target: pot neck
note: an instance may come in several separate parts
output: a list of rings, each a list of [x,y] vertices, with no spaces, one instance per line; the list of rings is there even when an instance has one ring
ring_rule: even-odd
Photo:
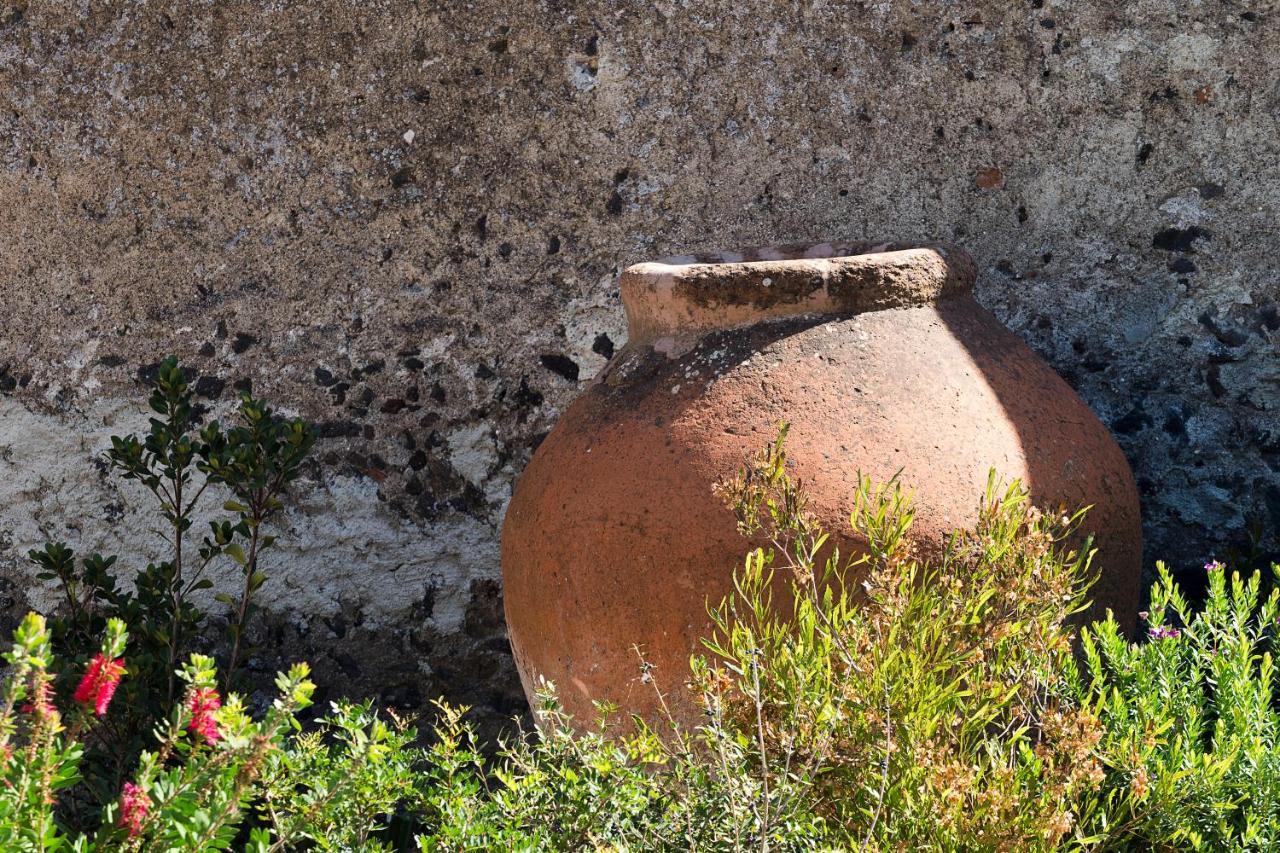
[[[829,243],[773,247],[667,258],[626,268],[620,279],[620,290],[627,317],[629,341],[663,347],[663,342],[699,337],[711,331],[752,325],[769,319],[803,315],[850,315],[883,309],[923,306],[972,291],[977,268],[965,250],[939,243],[912,244],[868,241],[859,243]]]

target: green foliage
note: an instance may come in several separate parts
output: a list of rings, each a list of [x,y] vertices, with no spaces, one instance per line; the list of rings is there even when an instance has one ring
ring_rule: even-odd
[[[313,692],[303,665],[278,678],[279,699],[256,721],[236,694],[219,694],[215,660],[197,654],[172,672],[174,694],[125,775],[97,778],[101,812],[71,809],[88,767],[83,746],[118,740],[111,697],[130,657],[122,694],[154,697],[174,642],[173,621],[147,638],[129,632],[159,614],[177,619],[180,639],[204,617],[184,623],[185,598],[172,596],[175,560],[131,595],[116,590],[111,557],[81,560],[56,543],[33,557],[63,583],[68,607],[56,625],[30,615],[15,633],[0,712],[0,850],[155,850],[698,851],[1173,849],[1268,850],[1280,846],[1280,709],[1272,654],[1280,624],[1280,594],[1212,562],[1207,603],[1195,612],[1162,565],[1143,642],[1130,642],[1111,618],[1074,635],[1068,619],[1084,609],[1092,553],[1077,532],[1082,514],[1042,513],[1019,486],[989,482],[973,529],[955,532],[934,556],[911,546],[912,500],[897,484],[859,479],[843,552],[807,510],[804,492],[787,472],[784,432],[720,490],[754,547],[735,574],[735,593],[711,608],[714,629],[687,685],[660,686],[642,660],[637,673],[665,703],[664,689],[691,689],[706,713],[692,730],[674,720],[623,719],[605,703],[594,722],[569,720],[548,684],[538,701],[538,732],[520,732],[493,752],[480,746],[461,709],[440,703],[427,748],[406,720],[345,700],[309,730],[295,720]],[[189,467],[233,494],[199,557],[232,559],[248,579],[231,612],[255,590],[256,557],[271,541],[254,533],[280,507],[279,495],[310,447],[305,427],[287,425],[246,401],[245,425],[227,431],[207,426],[196,440],[161,423],[145,441],[120,440],[128,472],[162,498],[178,490]],[[181,418],[180,372],[168,366],[158,399],[167,419]],[[65,678],[80,678],[70,704],[60,710],[53,685],[60,664]],[[55,651],[79,636],[78,658],[58,664]],[[167,514],[179,539],[184,513]]]
[[[1067,546],[1080,517],[1041,514],[1016,483],[1002,490],[992,477],[982,501],[976,528],[953,535],[937,560],[920,560],[907,539],[913,518],[909,496],[893,482],[879,487],[861,476],[849,524],[857,556],[845,557],[807,511],[803,492],[787,473],[783,436],[722,489],[745,535],[764,538],[769,544],[751,551],[736,578],[737,593],[713,611],[718,635],[707,644],[713,656],[696,670],[716,728],[755,741],[745,758],[749,770],[767,784],[793,776],[811,781],[805,796],[832,825],[842,847],[1048,850],[1072,829],[1071,798],[1094,785],[1100,772],[1091,755],[1097,720],[1054,696],[1060,668],[1071,659],[1068,617],[1079,610],[1090,557]],[[772,816],[763,802],[758,810],[765,825]]]
[[[161,747],[143,754],[135,783],[151,802],[147,813],[136,832],[121,823],[123,804],[107,808],[103,827],[94,838],[101,849],[172,850],[206,850],[229,849],[236,837],[245,808],[268,756],[279,748],[283,736],[296,725],[295,714],[309,704],[313,689],[306,665],[298,665],[276,679],[278,695],[261,721],[252,720],[239,696],[234,694],[214,713],[219,737],[212,743],[197,736],[193,727],[193,704],[190,697],[200,690],[215,690],[212,660],[195,654],[180,675],[187,685],[186,699],[175,708],[167,725],[155,733]]]
[[[43,616],[29,614],[15,633],[13,648],[4,655],[9,666],[0,713],[0,849],[11,851],[228,850],[238,833],[246,800],[251,794],[268,753],[279,748],[286,733],[296,726],[295,714],[309,703],[313,688],[304,665],[278,677],[279,696],[261,721],[250,720],[238,695],[212,709],[203,735],[194,718],[202,709],[193,699],[201,691],[213,691],[213,660],[195,655],[179,674],[186,686],[183,701],[175,705],[171,718],[156,730],[155,748],[143,753],[133,780],[126,782],[103,811],[100,827],[89,835],[68,830],[57,813],[59,798],[78,783],[83,743],[102,722],[91,703],[79,700],[64,712],[56,705],[52,688],[51,632]],[[126,636],[122,622],[114,619],[100,650],[107,659],[124,647]]]
[[[907,542],[912,519],[909,496],[892,483],[878,488],[862,477],[847,538],[859,544],[856,555],[843,557],[806,508],[803,490],[789,477],[781,437],[720,491],[736,512],[743,533],[769,544],[751,551],[735,578],[736,593],[711,610],[717,631],[707,642],[709,656],[693,660],[694,688],[706,712],[704,725],[690,732],[669,718],[658,732],[641,721],[618,726],[606,712],[598,726],[577,734],[548,697],[539,710],[541,737],[510,744],[494,766],[485,766],[456,724],[446,722],[420,809],[425,849],[686,850],[938,849],[1050,849],[1072,842],[1074,801],[1098,789],[1103,770],[1093,751],[1100,735],[1097,717],[1062,694],[1062,668],[1071,664],[1069,617],[1082,608],[1089,558],[1066,545],[1080,516],[1042,515],[1019,488],[989,485],[975,530],[955,534],[937,560],[919,560]]]
[[[662,738],[641,723],[616,727],[612,710],[602,706],[597,726],[579,732],[559,709],[549,685],[539,698],[540,736],[522,736],[505,747],[494,762],[486,763],[475,750],[473,737],[455,710],[444,708],[417,801],[418,817],[425,830],[417,838],[421,849],[431,851],[546,850],[746,850],[751,849],[818,850],[828,831],[789,780],[765,791],[759,776],[747,772],[742,756],[751,746],[741,738],[701,739],[696,751],[688,743]],[[785,803],[793,810],[772,824],[763,840],[759,809],[766,800],[780,813]]]
[[[415,774],[422,771],[422,753],[413,747],[415,732],[401,719],[384,720],[366,703],[341,702],[334,703],[331,714],[312,731],[297,734],[287,749],[270,754],[257,807],[267,827],[256,829],[249,849],[270,850],[291,849],[308,843],[321,850],[367,850],[390,849],[383,838],[389,834],[390,820],[415,784]]]
[[[1248,579],[1216,562],[1207,565],[1209,594],[1201,612],[1194,612],[1163,565],[1158,565],[1160,578],[1152,591],[1147,644],[1128,643],[1110,618],[1082,632],[1083,666],[1070,672],[1070,683],[1080,703],[1092,707],[1105,726],[1099,750],[1107,769],[1105,789],[1086,807],[1092,815],[1085,837],[1104,846],[1129,849],[1270,850],[1280,847],[1280,715],[1273,655],[1280,612],[1280,590],[1261,597],[1262,576],[1255,572]]]
[[[79,744],[59,737],[62,719],[50,699],[52,689],[50,635],[45,619],[30,613],[16,629],[13,648],[3,656],[9,666],[0,713],[0,828],[0,849],[11,850],[61,849],[62,840],[52,813],[52,804],[59,793],[78,782],[77,765],[81,752]],[[21,713],[17,710],[24,701],[31,707],[27,713]]]
[[[136,571],[130,589],[119,582],[118,566],[131,560],[91,553],[81,560],[62,542],[29,552],[42,580],[58,580],[66,607],[50,622],[56,651],[65,664],[64,689],[83,668],[110,619],[122,620],[131,638],[126,657],[130,676],[121,687],[125,695],[87,744],[89,754],[83,766],[85,789],[68,803],[69,817],[85,826],[112,796],[137,762],[153,726],[168,715],[179,696],[178,666],[206,625],[207,614],[193,601],[193,594],[214,587],[208,570],[217,560],[236,565],[242,581],[238,588],[214,592],[214,598],[226,605],[227,651],[222,671],[228,688],[244,651],[244,629],[254,611],[253,594],[267,581],[260,561],[275,540],[264,527],[282,510],[287,486],[297,478],[317,434],[301,420],[279,418],[262,402],[243,395],[234,424],[226,427],[216,420],[199,427],[186,374],[175,358],[160,363],[149,405],[154,414],[145,435],[113,436],[105,458],[109,469],[124,480],[139,483],[154,498],[168,557]],[[203,501],[221,489],[225,517],[211,521],[202,542],[192,543],[192,526]]]

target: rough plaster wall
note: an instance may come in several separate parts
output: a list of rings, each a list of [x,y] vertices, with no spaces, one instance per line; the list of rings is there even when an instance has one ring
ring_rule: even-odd
[[[494,715],[518,709],[519,695],[503,636],[495,537],[512,480],[558,413],[625,337],[613,279],[623,264],[687,250],[828,237],[943,238],[965,244],[983,267],[978,297],[1058,368],[1119,436],[1143,488],[1149,554],[1186,568],[1249,542],[1249,525],[1262,524],[1261,549],[1274,551],[1280,519],[1280,280],[1274,236],[1280,193],[1280,41],[1275,4],[1227,0],[782,2],[775,0],[659,2],[51,2],[0,0],[0,559],[9,619],[49,594],[23,577],[24,551],[47,534],[90,547],[132,549],[148,539],[120,491],[92,463],[110,433],[142,422],[140,376],[165,353],[179,353],[200,373],[199,391],[218,410],[244,385],[319,423],[325,436],[291,524],[297,545],[276,559],[265,638],[277,656],[310,656],[324,683],[412,706],[443,690]]]

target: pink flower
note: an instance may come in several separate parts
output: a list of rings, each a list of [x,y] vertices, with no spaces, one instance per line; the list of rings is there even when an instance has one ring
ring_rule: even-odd
[[[56,721],[59,717],[58,711],[53,700],[53,691],[50,683],[46,681],[41,681],[36,684],[32,697],[32,701],[24,704],[20,708],[21,712]]]
[[[1162,626],[1149,628],[1148,633],[1149,638],[1154,640],[1177,639],[1181,634],[1180,629]]]
[[[189,708],[192,718],[187,728],[209,744],[213,744],[221,738],[214,715],[221,705],[220,697],[215,689],[206,687],[194,689],[189,702]]]
[[[75,701],[86,706],[92,705],[96,716],[100,717],[104,716],[121,679],[124,673],[125,667],[123,659],[108,659],[103,653],[98,653],[91,661],[74,694]]]
[[[131,782],[125,782],[121,798],[121,809],[117,823],[119,827],[127,829],[129,838],[137,836],[147,815],[151,805],[151,800],[142,788]]]
[[[1205,564],[1204,568],[1206,572],[1213,572],[1222,570],[1226,566],[1218,560],[1212,560]]]

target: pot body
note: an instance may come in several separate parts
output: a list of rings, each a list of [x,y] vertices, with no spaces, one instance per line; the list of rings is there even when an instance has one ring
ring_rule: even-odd
[[[1007,480],[1019,478],[1040,506],[1092,507],[1084,527],[1096,535],[1094,615],[1110,608],[1127,628],[1134,621],[1139,593],[1141,534],[1137,493],[1127,462],[1103,425],[1060,377],[968,294],[973,264],[955,249],[947,252],[942,269],[929,272],[936,283],[959,273],[960,284],[874,310],[792,311],[794,293],[752,315],[751,304],[724,328],[696,322],[684,296],[631,320],[633,339],[563,415],[521,476],[506,516],[502,541],[505,606],[511,642],[527,696],[542,677],[555,683],[565,710],[588,725],[597,699],[652,718],[658,706],[655,684],[641,678],[641,652],[678,719],[695,721],[693,702],[684,692],[689,660],[711,628],[707,607],[732,591],[732,575],[748,548],[713,488],[776,436],[778,422],[790,422],[787,454],[810,499],[810,508],[833,534],[845,533],[859,471],[883,482],[897,474],[915,493],[916,516],[912,536],[923,550],[936,552],[950,530],[974,523],[990,468]],[[667,286],[651,278],[634,286],[628,310]],[[796,291],[813,302],[813,276]],[[682,322],[695,328],[681,340]]]

